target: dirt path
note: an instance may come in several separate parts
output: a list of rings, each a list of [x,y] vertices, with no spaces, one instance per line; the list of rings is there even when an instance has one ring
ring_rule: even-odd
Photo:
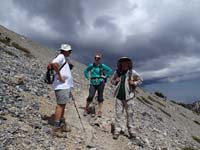
[[[103,114],[102,118],[87,116],[83,116],[84,106],[85,108],[86,99],[88,95],[88,91],[87,90],[83,90],[80,92],[74,92],[73,91],[76,104],[86,131],[86,133],[84,133],[78,116],[76,110],[74,106],[73,101],[68,105],[66,107],[65,112],[65,116],[66,120],[72,127],[72,132],[68,133],[68,135],[66,139],[62,138],[66,143],[66,147],[70,149],[70,150],[77,149],[83,149],[88,150],[86,149],[107,150],[126,150],[133,149],[137,150],[137,148],[133,148],[130,141],[127,137],[123,136],[120,136],[118,140],[114,140],[112,139],[111,128],[111,123],[114,119],[114,102],[113,98],[106,95],[105,94],[105,99],[103,107]],[[51,99],[47,104],[45,100],[42,101],[42,108],[46,108],[41,110],[43,115],[49,115],[54,113],[56,104],[55,101],[54,93],[50,92]],[[59,143],[61,139],[58,138],[54,139]]]
[[[84,137],[86,147],[91,148],[93,147],[97,149],[101,149],[108,150],[112,149],[117,150],[121,150],[132,149],[130,141],[127,137],[121,136],[118,140],[114,140],[112,139],[111,128],[111,123],[114,119],[114,101],[112,97],[105,96],[105,100],[103,108],[103,114],[102,118],[98,118],[96,117],[92,118],[91,116],[83,116],[83,109],[85,105],[88,92],[89,91],[84,91],[79,95],[75,95],[76,102],[78,106],[80,114],[81,114],[81,118],[83,121],[84,126],[86,130],[86,133]],[[80,123],[80,122],[74,108],[70,106],[69,111],[69,113],[65,112],[68,119],[72,125],[78,127],[79,129],[81,128]],[[77,131],[73,131],[76,132],[77,135]]]

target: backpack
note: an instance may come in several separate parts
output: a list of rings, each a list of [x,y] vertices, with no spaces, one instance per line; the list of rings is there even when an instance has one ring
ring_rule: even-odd
[[[55,76],[55,71],[53,66],[54,65],[50,63],[47,65],[47,69],[44,81],[46,82],[44,83],[51,84],[52,84],[54,80]],[[59,71],[62,69],[67,62],[66,60],[65,62],[59,69]]]
[[[103,78],[105,83],[107,82],[107,78],[105,78],[105,73],[103,69],[102,64],[99,64],[100,73],[100,77],[102,77]],[[97,64],[93,63],[93,67],[96,67],[96,65]]]

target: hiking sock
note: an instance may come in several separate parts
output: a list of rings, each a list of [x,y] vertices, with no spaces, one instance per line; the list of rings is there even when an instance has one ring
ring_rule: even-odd
[[[61,118],[60,121],[60,126],[65,124],[65,118]]]
[[[59,128],[60,126],[60,121],[54,121],[54,126],[55,128]]]

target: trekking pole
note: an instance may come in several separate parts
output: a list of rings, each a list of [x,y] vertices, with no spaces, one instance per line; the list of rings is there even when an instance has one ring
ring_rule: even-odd
[[[78,110],[77,106],[75,102],[75,100],[71,92],[71,96],[75,107],[77,113],[82,127],[84,132],[85,132],[85,130],[84,126],[82,122],[82,120],[80,116],[80,114]]]

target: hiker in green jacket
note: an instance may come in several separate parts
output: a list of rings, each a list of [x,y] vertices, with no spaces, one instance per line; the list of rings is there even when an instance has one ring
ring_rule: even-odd
[[[142,83],[143,80],[138,73],[134,70],[133,69],[133,65],[132,60],[127,57],[123,57],[118,60],[117,66],[117,70],[114,73],[111,79],[111,83],[116,86],[116,88],[114,94],[115,99],[116,97],[115,110],[115,127],[113,137],[113,139],[118,139],[120,133],[124,133],[125,129],[125,124],[127,125],[128,130],[130,137],[134,142],[136,141],[140,144],[139,141],[136,140],[136,135],[134,128],[134,112],[135,98],[136,100],[135,93],[135,88]],[[126,123],[125,123],[123,117],[125,111],[126,113]]]
[[[89,106],[91,103],[95,95],[96,91],[98,92],[98,99],[97,97],[98,104],[98,108],[97,115],[98,117],[102,117],[102,110],[103,100],[104,102],[103,94],[105,83],[107,79],[112,73],[112,69],[104,64],[101,64],[101,60],[102,56],[101,54],[96,54],[94,58],[94,63],[89,64],[87,68],[84,70],[84,74],[87,79],[90,80],[89,96],[88,96],[85,109],[84,111],[84,115],[85,117],[88,113]],[[90,71],[90,75],[89,73]]]

